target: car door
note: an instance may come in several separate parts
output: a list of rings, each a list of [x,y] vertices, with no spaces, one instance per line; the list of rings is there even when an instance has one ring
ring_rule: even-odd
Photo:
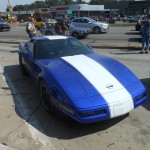
[[[73,24],[74,26],[81,27],[82,27],[82,19],[80,18],[76,19],[75,19],[70,23]]]
[[[34,59],[34,40],[32,40],[28,43],[27,43],[26,47],[25,45],[26,55],[24,57],[25,64],[28,71],[33,78],[34,79],[36,80],[37,76],[38,76],[39,68],[37,64],[36,63],[36,59]]]
[[[92,22],[89,22],[91,21],[87,19],[83,19],[82,22],[82,27],[89,28],[93,29],[92,28]]]

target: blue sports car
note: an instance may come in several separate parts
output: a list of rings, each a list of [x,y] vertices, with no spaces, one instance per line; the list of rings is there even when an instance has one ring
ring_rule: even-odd
[[[117,117],[126,114],[146,101],[146,89],[138,78],[126,67],[124,65],[113,59],[105,56],[94,53],[91,48],[86,46],[73,37],[69,37],[56,35],[57,36],[51,36],[35,37],[26,42],[21,42],[18,53],[20,66],[23,75],[30,74],[38,86],[40,91],[41,98],[44,106],[47,111],[53,114],[57,110],[63,113],[77,121],[81,123],[90,123]]]

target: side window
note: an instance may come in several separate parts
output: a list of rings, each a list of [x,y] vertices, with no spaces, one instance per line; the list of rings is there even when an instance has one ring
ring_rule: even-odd
[[[77,19],[73,20],[73,22],[81,23],[82,21],[82,19]]]
[[[88,23],[89,22],[86,18],[85,20],[84,18],[83,23]]]
[[[25,47],[27,52],[31,52],[33,55],[34,43],[33,42],[30,42],[26,43]]]
[[[33,43],[29,43],[28,48],[29,52],[33,53],[34,44]]]

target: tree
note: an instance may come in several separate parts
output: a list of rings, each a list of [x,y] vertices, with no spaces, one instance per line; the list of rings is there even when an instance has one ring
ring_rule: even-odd
[[[135,1],[133,0],[92,0],[88,3],[94,5],[101,4],[108,3],[111,2],[109,3],[113,2],[126,1]]]

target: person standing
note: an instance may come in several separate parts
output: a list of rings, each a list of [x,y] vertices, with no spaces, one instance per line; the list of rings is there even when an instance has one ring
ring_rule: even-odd
[[[67,17],[66,15],[63,16],[62,25],[63,35],[69,36],[69,26],[68,22]]]
[[[147,55],[149,50],[150,50],[150,45],[149,47],[150,41],[150,14],[147,15],[147,19],[142,25],[142,51],[138,53],[144,54],[142,53],[144,53],[144,50]]]
[[[36,31],[37,29],[35,27],[35,22],[34,18],[29,18],[29,22],[27,26],[28,31],[29,35],[29,39],[30,38],[36,37]]]

